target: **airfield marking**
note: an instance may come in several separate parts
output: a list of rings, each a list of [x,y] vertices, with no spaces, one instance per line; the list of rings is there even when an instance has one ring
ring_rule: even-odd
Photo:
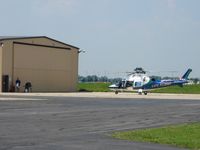
[[[22,100],[47,100],[46,97],[70,97],[85,98],[104,98],[119,99],[123,98],[128,99],[170,99],[168,100],[172,99],[189,100],[200,100],[200,94],[168,94],[154,93],[150,93],[147,95],[139,95],[136,93],[120,93],[117,95],[112,92],[75,92],[73,93],[0,93],[0,100],[3,99],[4,96],[9,96],[16,97],[14,96],[26,97],[26,98]],[[36,99],[38,98],[29,98],[32,97],[41,97],[40,98]],[[17,97],[16,100],[17,100],[22,98]],[[42,99],[41,98],[42,96],[46,98]]]
[[[41,98],[23,98],[9,97],[0,97],[0,101],[22,101],[26,100],[30,101],[35,100],[47,100],[49,99]]]

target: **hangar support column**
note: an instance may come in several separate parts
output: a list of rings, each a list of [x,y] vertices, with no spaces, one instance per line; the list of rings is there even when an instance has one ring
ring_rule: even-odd
[[[14,78],[14,42],[12,42],[12,69],[11,74],[12,72],[11,79],[11,83],[10,87],[9,87],[11,92],[14,92],[14,88],[15,90],[14,85],[14,80],[13,82]]]
[[[3,43],[0,43],[0,92],[2,92],[2,83],[3,85],[2,80],[2,63],[3,65],[2,57],[3,51],[2,53],[3,49]]]

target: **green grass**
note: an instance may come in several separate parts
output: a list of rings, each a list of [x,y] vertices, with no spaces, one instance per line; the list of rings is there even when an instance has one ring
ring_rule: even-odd
[[[173,86],[159,89],[153,90],[152,93],[172,93],[187,94],[200,94],[200,85],[184,85],[183,87],[177,86]]]
[[[110,84],[111,83],[106,83],[98,82],[96,83],[79,83],[78,86],[78,91],[83,92],[108,92],[110,91],[108,87]]]
[[[186,94],[200,94],[200,85],[186,85],[182,87],[178,86],[174,86],[158,89],[152,90],[151,93],[169,93]],[[112,83],[102,83],[96,82],[98,83],[79,83],[78,86],[78,91],[95,92],[110,92],[110,89],[107,87]]]
[[[117,132],[112,135],[114,138],[132,141],[143,142],[149,142],[153,143],[166,144],[179,147],[182,148],[187,148],[193,150],[200,150],[200,123],[194,123],[190,124],[187,124],[171,126],[164,127],[160,128],[148,129],[132,131],[122,132]]]

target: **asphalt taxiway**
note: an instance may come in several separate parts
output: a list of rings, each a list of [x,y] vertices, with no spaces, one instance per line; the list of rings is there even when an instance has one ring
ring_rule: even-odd
[[[162,126],[166,125],[200,121],[200,100],[184,99],[167,99],[143,98],[114,98],[92,97],[60,96],[54,94],[54,96],[42,95],[14,95],[0,95],[0,150],[69,150],[123,150],[135,150],[176,150],[177,148],[171,146],[146,143],[132,142],[114,139],[110,136],[113,131],[119,131],[124,130],[146,128]]]

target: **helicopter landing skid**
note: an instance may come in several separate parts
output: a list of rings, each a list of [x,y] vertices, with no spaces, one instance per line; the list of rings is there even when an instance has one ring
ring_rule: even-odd
[[[115,94],[119,94],[119,92],[130,92],[134,90],[119,89],[116,90],[114,90]],[[140,89],[136,91],[138,94],[139,95],[143,95],[141,94],[147,95],[149,93],[146,91],[142,91],[144,90]]]

